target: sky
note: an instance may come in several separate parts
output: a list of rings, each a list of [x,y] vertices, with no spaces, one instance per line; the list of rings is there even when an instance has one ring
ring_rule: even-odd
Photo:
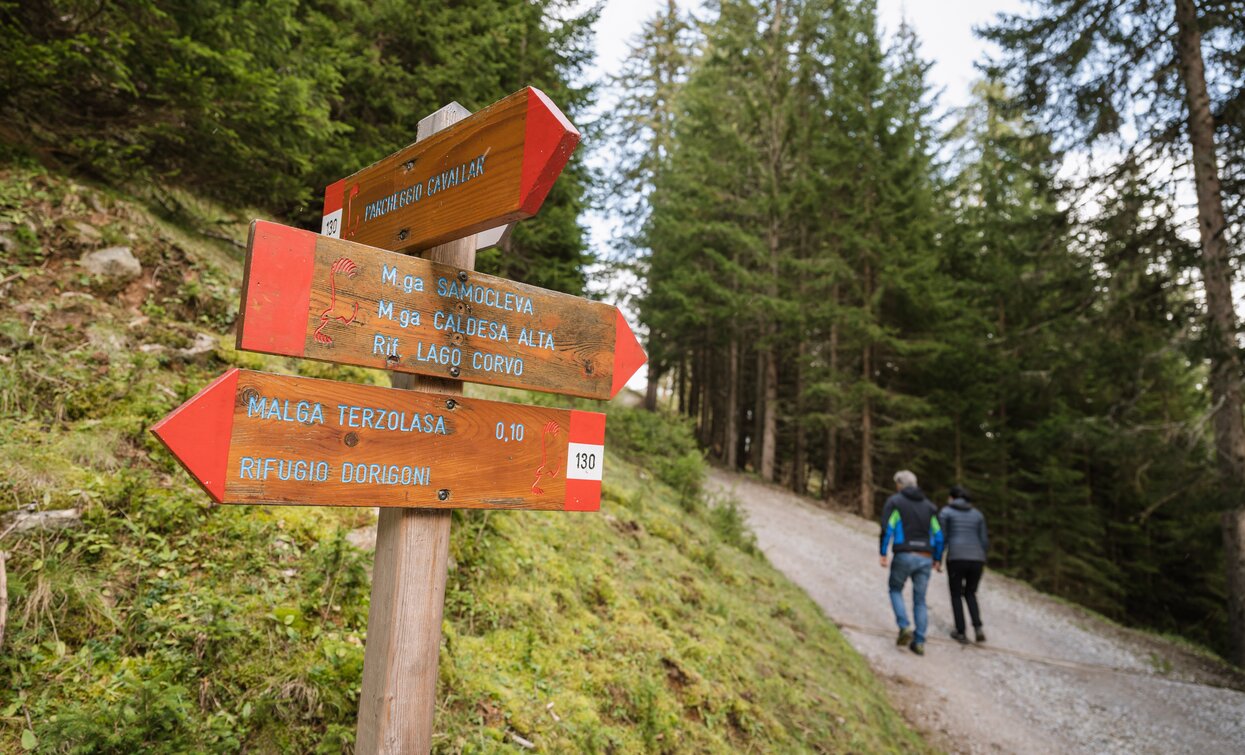
[[[1000,12],[1023,13],[1027,4],[1022,0],[878,0],[879,20],[885,36],[892,34],[906,18],[922,42],[921,54],[933,64],[928,79],[938,94],[938,110],[961,107],[968,102],[972,85],[977,76],[974,65],[992,51],[991,46],[973,34],[973,27],[991,22]],[[587,73],[591,79],[599,81],[619,70],[628,50],[628,43],[638,35],[644,22],[666,6],[666,0],[607,0],[596,26],[597,54],[595,64]],[[606,213],[592,212],[586,218],[593,248],[601,258],[610,256],[610,240],[617,233],[618,221]],[[596,281],[595,290],[621,306],[629,321],[635,326],[636,318],[620,295],[632,282],[615,279],[610,281]],[[609,157],[605,151],[590,151],[589,163],[599,168]],[[646,372],[642,369],[629,383],[629,387],[642,391]],[[678,1],[682,9],[699,8],[699,2]],[[608,92],[602,100],[609,102]]]
[[[949,105],[961,105],[966,102],[974,75],[973,63],[981,59],[987,51],[987,44],[973,35],[972,26],[988,22],[1001,12],[1022,12],[1027,4],[1021,0],[879,0],[879,18],[885,32],[892,33],[906,16],[923,43],[922,50],[925,57],[934,63],[930,82],[945,89],[944,97]],[[627,51],[627,42],[638,34],[644,21],[665,7],[666,0],[608,0],[597,24],[597,59],[594,77],[616,72]],[[699,3],[679,0],[680,8],[698,8]]]

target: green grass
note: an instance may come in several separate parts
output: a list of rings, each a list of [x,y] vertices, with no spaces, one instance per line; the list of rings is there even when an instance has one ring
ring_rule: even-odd
[[[230,365],[381,383],[380,373],[233,352],[229,332],[236,313],[240,252],[192,230],[206,221],[239,237],[247,219],[185,199],[190,215],[171,221],[134,200],[23,168],[0,168],[0,221],[21,229],[21,250],[0,274],[13,277],[0,335],[0,512],[33,502],[44,508],[81,507],[81,528],[7,537],[10,615],[0,659],[0,752],[351,752],[367,623],[370,557],[347,543],[346,532],[372,522],[371,510],[294,507],[213,507],[146,429]],[[604,499],[601,513],[455,512],[433,747],[438,752],[517,752],[516,735],[545,752],[889,752],[927,749],[889,705],[867,667],[809,599],[765,562],[731,502],[710,506],[698,494],[705,467],[685,426],[671,419],[611,407]],[[72,219],[90,223],[133,246],[148,272],[142,280],[115,289],[83,276],[73,263],[83,246],[63,229]],[[216,352],[187,360],[177,355],[201,331],[219,336]],[[567,399],[485,390],[485,396],[567,405]]]

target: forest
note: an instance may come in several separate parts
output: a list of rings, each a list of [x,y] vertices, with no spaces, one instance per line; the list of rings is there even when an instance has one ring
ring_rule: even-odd
[[[953,482],[967,486],[993,526],[992,566],[1120,620],[1182,635],[1242,660],[1245,618],[1239,515],[1245,470],[1239,327],[1232,292],[1245,199],[1245,5],[1235,0],[1034,0],[1028,12],[978,30],[1001,51],[982,65],[970,107],[941,112],[917,35],[907,27],[883,36],[873,0],[717,0],[689,11],[672,1],[650,20],[610,82],[622,99],[584,132],[619,160],[608,176],[573,161],[536,220],[521,225],[504,248],[481,256],[479,269],[561,291],[581,293],[590,261],[581,213],[594,202],[622,214],[628,234],[609,261],[635,270],[644,289],[633,303],[648,334],[650,405],[690,417],[703,450],[715,462],[876,517],[896,469],[911,468],[936,502]],[[4,159],[24,159],[131,190],[175,217],[187,211],[174,187],[315,228],[322,187],[408,143],[417,119],[453,99],[475,110],[527,84],[541,87],[579,124],[598,98],[585,76],[597,8],[566,0],[196,2],[36,0],[0,3],[0,143]]]
[[[416,121],[452,100],[475,111],[529,84],[542,89],[573,118],[589,104],[593,92],[578,74],[591,56],[592,12],[575,13],[571,0],[372,3],[361,0],[208,2],[37,0],[0,3],[0,57],[6,72],[0,83],[0,144],[19,153],[34,152],[42,162],[100,180],[151,192],[176,215],[177,200],[160,187],[179,186],[232,206],[248,206],[318,231],[324,187],[412,142]],[[588,258],[579,218],[589,177],[580,164],[572,164],[554,188],[539,221],[519,226],[504,247],[481,258],[482,270],[577,294],[584,286],[583,267]]]
[[[933,500],[943,502],[950,484],[966,485],[992,525],[991,566],[1122,621],[1180,634],[1243,659],[1240,509],[1245,467],[1239,328],[1232,293],[1245,193],[1245,3],[1041,0],[978,31],[1000,51],[981,63],[971,105],[949,113],[939,108],[919,39],[907,25],[884,37],[872,0],[721,1],[689,14],[672,2],[648,22],[614,83],[624,94],[607,128],[622,158],[612,185],[630,229],[621,251],[644,281],[637,305],[649,333],[649,406],[668,405],[694,421],[700,444],[718,463],[876,517],[897,469],[912,468]]]

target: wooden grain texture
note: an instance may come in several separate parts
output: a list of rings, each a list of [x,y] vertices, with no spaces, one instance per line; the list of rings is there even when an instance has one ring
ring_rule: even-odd
[[[228,504],[277,504],[562,510],[580,507],[566,480],[579,474],[571,456],[576,442],[603,447],[603,414],[558,409],[235,369],[227,373],[152,429],[217,501]],[[586,416],[601,418],[602,436],[585,441],[575,437]],[[599,467],[581,470],[599,476]],[[231,415],[222,422],[221,410]]]
[[[256,220],[248,244],[237,340],[239,349],[600,399],[610,399],[646,359],[634,335],[614,306],[448,265]]]
[[[428,138],[419,141],[326,188],[322,234],[398,251],[422,249],[535,215],[579,140],[579,133],[544,94],[530,86]]]
[[[7,621],[8,599],[7,576],[6,566],[7,552],[0,550],[0,651],[2,651]]]
[[[369,620],[356,740],[356,753],[430,752],[434,725],[438,665],[451,525],[450,512],[433,510],[383,509],[379,512]],[[474,270],[476,241],[468,236],[430,250],[429,257]],[[423,140],[470,114],[456,102],[419,121],[416,139]],[[395,388],[426,388],[460,396],[463,383],[396,373],[390,376]]]

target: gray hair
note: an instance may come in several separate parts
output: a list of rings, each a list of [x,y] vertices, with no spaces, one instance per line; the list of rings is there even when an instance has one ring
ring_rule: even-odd
[[[917,476],[912,472],[906,469],[897,472],[894,476],[893,480],[900,488],[915,487],[918,483]]]

